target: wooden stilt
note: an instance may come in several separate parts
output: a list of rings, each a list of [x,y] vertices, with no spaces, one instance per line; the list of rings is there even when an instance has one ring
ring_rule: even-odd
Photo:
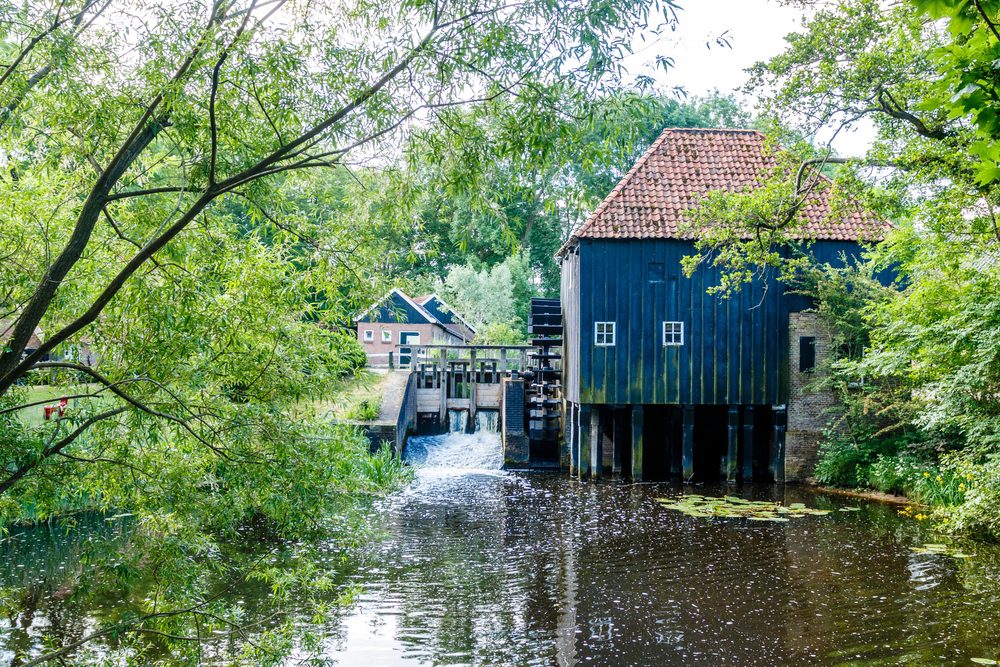
[[[438,385],[440,392],[439,425],[441,429],[446,430],[449,428],[447,413],[447,404],[449,375],[447,372],[447,349],[441,349],[439,354],[438,371]]]
[[[771,478],[778,483],[783,483],[785,480],[784,457],[785,451],[785,435],[787,423],[787,411],[785,406],[774,408],[773,415],[774,422],[771,447],[770,468]]]
[[[570,476],[577,475],[578,458],[578,447],[577,443],[578,435],[578,427],[577,406],[572,403],[566,403],[566,420],[564,438],[568,449]]]
[[[735,405],[731,405],[728,410],[727,429],[727,451],[725,465],[725,475],[727,482],[732,483],[737,481],[739,467],[738,462],[739,415],[739,408]]]
[[[644,409],[642,405],[632,405],[631,410],[631,476],[633,481],[643,481],[643,441]]]
[[[629,444],[626,442],[628,438],[628,420],[630,416],[628,411],[623,409],[618,409],[614,412],[613,421],[612,455],[613,463],[612,471],[616,475],[622,475],[626,452]]]
[[[742,481],[748,482],[753,480],[754,428],[754,406],[750,405],[746,405],[743,409],[743,432],[742,465]]]
[[[683,478],[684,482],[691,482],[694,477],[694,461],[693,457],[694,435],[694,405],[684,405],[683,410],[682,433],[682,456]]]
[[[589,472],[590,468],[591,442],[592,437],[591,420],[592,409],[590,405],[580,405],[578,412],[579,422],[578,431],[579,435],[578,440],[578,474],[580,479],[584,479]]]
[[[476,423],[478,374],[477,361],[477,353],[475,349],[470,349],[470,361],[469,365],[471,370],[470,378],[469,401],[469,415],[467,431],[474,432]]]
[[[671,479],[681,479],[683,474],[682,459],[682,438],[677,436],[681,431],[680,418],[683,408],[670,408],[666,418],[666,435],[664,445],[666,449],[666,454],[670,472]]]
[[[591,409],[590,420],[590,476],[592,480],[597,480],[602,476],[603,468],[603,409],[596,407]]]

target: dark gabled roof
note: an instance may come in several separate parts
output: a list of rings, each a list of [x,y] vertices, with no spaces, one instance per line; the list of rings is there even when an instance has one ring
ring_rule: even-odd
[[[560,250],[560,256],[577,239],[634,239],[649,238],[686,239],[694,236],[686,226],[690,223],[689,211],[696,208],[707,193],[714,190],[737,191],[760,184],[776,164],[775,156],[767,151],[766,136],[755,130],[720,129],[666,129],[583,224],[573,232]],[[816,240],[873,240],[881,237],[887,226],[872,214],[858,207],[832,214],[829,188],[820,188],[813,192],[800,211],[805,223],[792,237]]]
[[[475,328],[470,325],[454,308],[447,303],[436,294],[429,294],[414,298],[414,301],[421,306],[432,315],[453,334],[461,338],[465,337],[459,325],[463,326],[473,333],[475,333]]]
[[[422,296],[414,299],[396,287],[364,311],[353,318],[354,322],[369,321],[388,321],[404,323],[416,323],[437,324],[457,338],[464,339],[468,337],[466,333],[462,331],[461,326],[465,326],[472,334],[476,330],[446,303],[434,294]],[[395,308],[390,309],[385,307],[388,302],[395,302]],[[422,322],[412,320],[413,316],[419,317]],[[365,320],[369,315],[373,315],[374,320]]]
[[[374,303],[366,310],[353,318],[355,322],[366,321],[383,321],[416,324],[420,323],[431,324],[439,324],[438,320],[422,306],[398,288],[394,288],[390,292]],[[370,315],[374,316],[373,320],[365,320]],[[389,307],[390,302],[393,306]]]

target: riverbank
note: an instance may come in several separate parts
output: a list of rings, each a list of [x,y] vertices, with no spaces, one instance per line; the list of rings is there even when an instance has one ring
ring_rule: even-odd
[[[805,483],[810,487],[816,491],[821,493],[845,496],[859,498],[871,501],[899,505],[922,505],[918,503],[904,496],[886,493],[868,489],[851,489],[822,485],[817,480],[810,479]]]

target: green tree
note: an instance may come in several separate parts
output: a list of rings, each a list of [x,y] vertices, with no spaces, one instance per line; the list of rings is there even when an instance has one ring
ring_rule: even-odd
[[[167,606],[196,613],[209,598],[209,583],[198,571],[217,551],[216,539],[255,521],[277,534],[296,535],[333,526],[329,512],[344,494],[377,490],[362,440],[300,410],[305,398],[326,396],[355,367],[359,349],[342,327],[358,303],[379,292],[384,277],[372,271],[394,259],[381,231],[407,228],[408,219],[373,222],[376,209],[361,195],[372,182],[365,165],[390,164],[409,135],[438,127],[451,113],[504,100],[504,134],[546,151],[552,125],[622,79],[620,60],[642,28],[673,20],[671,1],[530,0],[514,4],[473,0],[325,3],[249,0],[27,0],[0,5],[0,200],[0,318],[6,321],[0,353],[0,521],[46,518],[76,506],[133,511],[146,539],[133,565],[157,570],[156,613],[141,605],[131,621],[102,628],[100,635],[145,631],[184,636]],[[77,397],[61,418],[39,424],[19,419],[24,409],[40,409],[28,386],[42,381]],[[441,133],[428,154],[485,151],[473,138]],[[99,360],[92,366],[59,354],[86,344]],[[40,347],[28,347],[36,327],[44,333]],[[456,192],[475,184],[471,177],[455,184]],[[299,571],[269,574],[285,582]]]
[[[688,271],[709,260],[729,270],[722,291],[750,278],[763,266],[778,267],[790,281],[813,271],[803,256],[788,262],[779,249],[800,244],[802,204],[819,188],[830,188],[836,196],[834,217],[861,206],[894,225],[870,257],[871,264],[848,275],[826,275],[811,286],[819,309],[841,336],[863,341],[864,355],[845,355],[835,362],[831,381],[838,385],[849,427],[832,433],[820,470],[829,480],[906,492],[921,500],[951,506],[938,516],[946,526],[998,539],[995,508],[1000,452],[995,396],[1000,395],[996,365],[998,273],[997,170],[996,78],[992,69],[999,46],[998,3],[924,0],[888,5],[871,0],[843,0],[832,4],[818,4],[801,31],[789,36],[786,52],[753,68],[750,89],[770,91],[763,102],[764,114],[774,117],[776,169],[761,187],[743,192],[711,194],[691,222],[702,234],[698,255],[687,260]],[[875,139],[866,154],[848,160],[832,153],[829,141],[865,121],[875,128]],[[900,280],[891,292],[856,289],[874,269],[892,267]],[[792,131],[780,133],[778,123]]]

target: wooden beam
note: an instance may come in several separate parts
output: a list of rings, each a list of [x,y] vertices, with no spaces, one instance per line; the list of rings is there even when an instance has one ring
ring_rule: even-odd
[[[743,409],[743,424],[742,479],[745,483],[753,480],[754,428],[754,406],[750,405],[746,405]]]
[[[632,429],[631,436],[631,476],[633,481],[643,481],[643,439],[644,409],[642,405],[633,405],[631,408],[631,425]]]
[[[728,409],[727,424],[727,452],[725,462],[725,477],[728,483],[733,483],[737,481],[739,468],[738,457],[739,423],[739,407],[735,405],[730,405]]]
[[[683,479],[686,483],[693,481],[694,475],[694,461],[693,457],[694,437],[694,405],[683,405],[682,438],[682,457]]]
[[[681,479],[683,475],[682,448],[682,438],[678,438],[678,434],[681,430],[681,413],[683,408],[674,409],[672,406],[668,411],[666,418],[666,433],[664,445],[665,451],[669,464],[670,475],[671,479]]]
[[[774,481],[778,483],[783,483],[785,479],[784,457],[785,453],[785,437],[787,422],[787,410],[784,406],[774,409],[773,414],[773,430],[771,446],[770,469],[771,476]]]
[[[616,475],[621,475],[625,464],[625,456],[627,448],[630,444],[625,441],[628,439],[628,423],[631,415],[627,409],[616,409],[613,416],[612,455],[612,472]]]
[[[591,409],[590,420],[590,478],[597,481],[602,476],[603,470],[603,409],[596,407]]]
[[[440,427],[447,430],[449,426],[447,419],[447,404],[449,377],[447,370],[447,349],[440,350],[438,366],[438,379],[440,395],[440,404],[439,421]]]
[[[591,444],[591,417],[592,409],[590,405],[579,405],[578,415],[579,419],[578,430],[578,474],[580,479],[584,479],[589,472],[590,466]]]
[[[469,376],[470,387],[469,392],[470,401],[468,426],[467,430],[471,432],[475,430],[475,424],[477,396],[477,380],[478,376],[477,361],[477,351],[474,349],[470,351],[470,366],[471,372]]]
[[[576,439],[578,435],[578,425],[576,413],[576,406],[572,403],[566,403],[566,412],[564,430],[564,446],[568,451],[568,463],[571,477],[577,473],[577,454]]]

